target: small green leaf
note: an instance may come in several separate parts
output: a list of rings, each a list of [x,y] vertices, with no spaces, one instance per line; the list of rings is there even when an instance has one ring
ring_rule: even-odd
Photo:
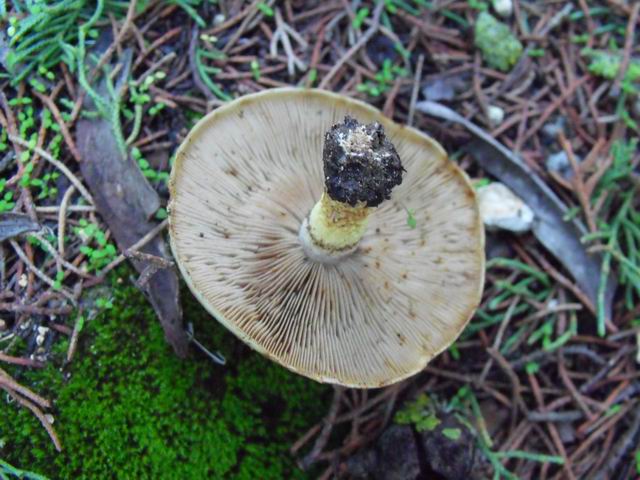
[[[45,93],[46,91],[46,86],[41,82],[35,79],[31,79],[30,82],[31,86],[37,91],[41,93]]]
[[[488,10],[488,5],[482,1],[480,0],[468,0],[468,3],[470,7],[475,9],[477,10],[484,11]]]
[[[406,209],[407,213],[407,224],[411,229],[415,229],[417,226],[417,222],[413,214],[413,211],[409,209]]]
[[[544,463],[544,462],[557,464],[560,465],[564,464],[564,460],[562,457],[549,455],[517,450],[511,450],[513,451],[499,452],[493,452],[493,455],[497,458],[502,459],[506,459],[515,458]]]
[[[528,362],[525,367],[526,373],[532,375],[538,372],[540,368],[539,364],[535,362]]]
[[[441,422],[434,413],[429,415],[418,420],[416,424],[416,429],[418,432],[427,431],[433,431]]]
[[[580,211],[580,207],[575,206],[567,210],[562,219],[566,222],[570,221],[578,215]]]
[[[365,7],[363,7],[358,10],[354,19],[353,20],[352,25],[354,29],[360,29],[365,19],[368,17],[369,13],[369,9]]]
[[[571,37],[571,42],[574,43],[580,44],[584,43],[584,44],[588,43],[590,36],[589,34],[582,34],[580,35],[575,35]]]
[[[614,415],[617,413],[622,409],[622,405],[620,404],[614,404],[608,408],[605,414],[606,417],[609,417]]]
[[[490,184],[491,180],[488,178],[482,178],[473,182],[473,188],[477,190]]]
[[[139,167],[143,170],[148,170],[150,165],[149,165],[148,161],[142,158],[141,157],[138,161],[138,163]]]
[[[261,75],[259,62],[256,60],[252,60],[250,64],[250,66],[254,80],[258,81],[259,80]]]
[[[542,48],[538,48],[540,49],[532,49],[527,52],[528,56],[536,58],[539,57],[543,57],[545,54],[545,50]]]
[[[316,68],[313,68],[309,70],[308,79],[308,84],[309,86],[313,86],[313,85],[317,79],[317,75],[318,73]]]
[[[394,3],[390,0],[384,0],[385,6],[387,11],[392,14],[396,14],[398,10],[398,9]]]
[[[442,434],[446,437],[452,440],[457,441],[461,436],[462,431],[458,428],[446,428],[442,430]]]
[[[274,10],[264,2],[257,3],[257,7],[265,16],[269,17],[273,17],[274,15]]]
[[[78,332],[82,331],[82,330],[84,326],[85,318],[84,316],[80,316],[78,319],[77,323],[77,327],[76,327]]]
[[[450,353],[454,360],[459,360],[461,357],[459,350],[455,343],[453,343],[449,348],[449,353]]]
[[[401,43],[397,42],[395,43],[394,44],[394,48],[405,60],[409,60],[411,56],[411,52],[404,47]],[[399,69],[395,66],[394,69],[400,76],[407,76],[408,72],[404,69]]]
[[[161,208],[159,209],[158,209],[155,215],[155,218],[159,220],[163,220],[167,218],[167,212],[165,208]]]

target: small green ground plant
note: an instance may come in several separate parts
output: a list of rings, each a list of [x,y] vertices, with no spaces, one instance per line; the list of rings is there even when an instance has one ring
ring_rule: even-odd
[[[468,340],[481,331],[503,323],[507,315],[511,317],[532,315],[536,312],[535,303],[545,303],[554,296],[554,283],[547,273],[515,259],[496,257],[487,262],[487,272],[496,277],[490,299],[485,305],[477,310],[474,317],[462,334],[460,340]],[[569,342],[577,333],[578,323],[575,312],[571,312],[569,324],[565,331],[557,333],[557,316],[552,314],[545,316],[542,324],[523,323],[507,334],[498,347],[498,351],[505,356],[513,355],[523,344],[530,348],[536,348],[548,353],[555,351]],[[539,364],[531,362],[526,365],[527,370],[536,370]],[[460,355],[454,345],[449,351],[457,360]]]
[[[605,333],[605,320],[604,301],[606,286],[612,272],[612,268],[615,264],[618,269],[618,278],[623,294],[625,308],[631,311],[640,299],[640,213],[633,204],[637,194],[636,187],[631,183],[634,173],[634,155],[638,146],[638,137],[627,141],[619,140],[613,143],[610,153],[613,159],[611,167],[605,172],[592,199],[592,204],[596,205],[604,196],[602,211],[605,212],[597,222],[598,231],[584,236],[582,241],[587,244],[597,241],[601,241],[603,250],[602,273],[598,295],[598,332],[602,337]]]

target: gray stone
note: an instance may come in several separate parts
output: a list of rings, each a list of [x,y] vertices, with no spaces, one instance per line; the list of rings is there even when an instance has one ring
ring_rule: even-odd
[[[554,121],[546,123],[541,130],[542,134],[549,140],[556,140],[559,133],[563,131],[565,127],[566,121],[564,117],[557,117]]]
[[[545,162],[545,165],[548,171],[556,173],[566,179],[570,179],[574,176],[574,172],[569,161],[568,155],[563,151],[559,151],[559,152],[551,154],[548,156]]]
[[[502,17],[506,18],[510,17],[513,11],[513,5],[512,0],[493,0],[492,4],[495,11]]]
[[[489,230],[501,229],[519,233],[525,232],[531,229],[535,216],[531,208],[527,205],[509,189],[503,183],[495,182],[478,189],[477,194],[478,202],[481,216],[486,228]]]

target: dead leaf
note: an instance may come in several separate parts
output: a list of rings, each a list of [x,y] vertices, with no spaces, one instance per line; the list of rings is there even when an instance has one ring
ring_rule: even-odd
[[[15,213],[4,213],[0,215],[0,242],[28,232],[37,231],[42,227],[36,222],[32,220],[28,215]]]
[[[108,226],[121,250],[125,251],[157,225],[152,216],[160,206],[160,199],[131,157],[122,153],[110,122],[102,118],[78,120],[76,128],[76,144],[83,160],[79,164],[82,175],[92,194],[98,211]],[[178,356],[185,357],[188,346],[188,338],[182,323],[182,314],[179,301],[179,284],[176,272],[170,269],[160,269],[150,276],[142,287],[154,308],[164,329],[166,338]],[[163,258],[170,259],[163,239],[160,234],[142,248],[141,252]],[[120,62],[122,66],[115,90],[117,93],[125,82],[131,62],[130,52],[122,56]],[[144,272],[150,264],[149,260],[131,259],[132,263],[138,272]],[[113,102],[104,83],[95,89],[106,102]],[[88,94],[85,108],[94,109]]]

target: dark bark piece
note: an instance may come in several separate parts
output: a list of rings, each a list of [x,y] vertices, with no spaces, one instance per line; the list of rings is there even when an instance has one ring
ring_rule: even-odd
[[[470,480],[478,477],[475,471],[477,456],[476,439],[468,428],[452,415],[448,414],[439,415],[442,421],[433,431],[422,432],[420,436],[428,465],[434,478],[438,477],[447,480]],[[447,429],[459,432],[460,436],[455,439],[447,437],[444,433]]]
[[[28,215],[15,213],[5,213],[0,215],[0,242],[28,232],[37,231],[42,227],[38,223],[33,221]]]
[[[411,427],[407,426],[393,425],[384,432],[372,448],[359,453],[355,455],[347,461],[348,478],[359,479],[392,480],[416,480],[422,477],[417,447]]]
[[[385,135],[383,127],[378,123],[364,125],[347,115],[342,123],[335,125],[326,133],[323,154],[325,184],[328,195],[334,200],[355,206],[362,201],[369,207],[375,207],[390,197],[392,189],[401,183],[403,168],[395,147]]]
[[[125,251],[153,228],[157,224],[151,218],[160,206],[160,201],[157,194],[149,184],[131,157],[125,157],[119,148],[111,125],[106,119],[79,119],[76,128],[76,144],[83,160],[79,164],[82,175],[92,194],[98,211],[108,226],[121,250]],[[176,272],[169,269],[162,269],[150,276],[146,282],[143,289],[157,314],[165,332],[165,337],[179,357],[187,356],[188,338],[182,323],[182,314],[179,301],[179,284]],[[158,257],[169,258],[163,238],[158,235],[140,251]],[[131,260],[137,271],[142,273],[152,264],[147,260]],[[98,91],[107,101],[111,101],[107,96],[105,87]]]
[[[345,462],[344,478],[359,480],[472,480],[484,478],[486,473],[483,468],[481,456],[477,452],[477,441],[472,432],[452,414],[441,412],[437,415],[441,422],[437,427],[430,431],[416,432],[412,426],[404,425],[390,425],[371,448],[355,454]],[[454,430],[459,433],[459,438],[451,438],[445,435],[445,430]]]

